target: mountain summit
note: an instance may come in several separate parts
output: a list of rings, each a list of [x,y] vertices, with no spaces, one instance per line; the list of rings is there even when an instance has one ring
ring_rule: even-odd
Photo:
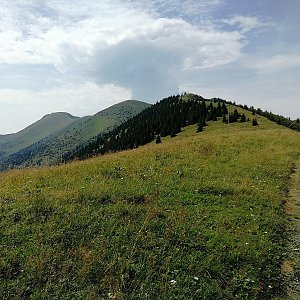
[[[88,116],[80,118],[72,116],[71,114],[59,112],[45,115],[42,119],[38,121],[21,131],[15,134],[3,136],[0,137],[0,169],[5,169],[9,166],[25,166],[54,164],[60,161],[61,155],[66,152],[75,150],[78,146],[90,141],[97,135],[111,130],[151,105],[137,100],[127,100],[100,111],[92,116]]]

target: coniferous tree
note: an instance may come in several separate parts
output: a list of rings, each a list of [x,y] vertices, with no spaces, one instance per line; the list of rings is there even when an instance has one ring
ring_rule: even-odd
[[[241,115],[240,123],[241,122],[246,122],[246,117],[244,113]]]
[[[216,106],[214,108],[212,100],[207,108],[205,99],[199,96],[195,96],[187,100],[183,101],[180,95],[171,96],[158,102],[152,106],[146,109],[142,112],[109,132],[100,134],[93,142],[80,147],[66,157],[64,155],[64,160],[78,158],[86,158],[92,155],[102,154],[113,151],[120,151],[139,147],[154,140],[158,142],[160,138],[169,135],[173,137],[180,132],[183,127],[194,124],[198,124],[198,131],[201,132],[206,125],[206,120],[217,120],[220,107],[222,112],[227,110],[226,106],[223,100],[219,99],[215,99]]]
[[[234,121],[236,122],[240,116],[240,115],[237,110],[238,109],[235,109],[233,115]]]
[[[217,112],[217,108],[214,107],[212,111],[212,119],[213,121],[217,121],[217,116],[218,116]]]
[[[256,118],[255,117],[252,121],[252,126],[258,126],[258,122]]]
[[[156,138],[156,144],[160,144],[162,142],[161,139],[160,135],[158,134]]]
[[[200,115],[202,119],[202,125],[203,127],[207,126],[206,120],[207,112],[206,105],[204,101],[203,101],[201,105],[200,114]]]
[[[203,118],[200,114],[200,117],[198,123],[197,132],[202,132],[203,130]]]
[[[222,117],[222,108],[220,102],[218,102],[216,112],[216,116],[218,117]]]
[[[201,123],[200,122],[198,123],[197,132],[202,132],[203,131],[203,127]]]
[[[227,115],[228,114],[228,110],[226,105],[225,102],[223,102],[222,107],[222,114]]]

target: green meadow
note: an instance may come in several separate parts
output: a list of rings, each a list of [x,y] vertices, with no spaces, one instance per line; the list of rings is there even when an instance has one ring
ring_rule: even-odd
[[[285,294],[280,266],[284,258],[286,239],[284,205],[288,189],[289,177],[300,154],[300,134],[271,122],[262,117],[258,117],[259,126],[252,126],[250,122],[225,125],[221,121],[210,122],[203,132],[196,134],[196,126],[186,127],[176,138],[163,138],[161,144],[152,143],[134,150],[113,153],[83,161],[76,161],[65,165],[36,169],[13,170],[0,174],[1,227],[0,290],[3,299],[222,299],[271,299]],[[251,119],[250,113],[238,108]]]

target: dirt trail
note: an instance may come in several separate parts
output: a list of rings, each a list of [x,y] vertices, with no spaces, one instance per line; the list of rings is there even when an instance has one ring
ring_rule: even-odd
[[[288,220],[288,236],[287,253],[287,257],[282,266],[282,272],[285,278],[286,283],[287,287],[287,299],[296,300],[300,300],[300,161],[299,159],[294,173],[292,174],[290,184],[290,190],[285,208],[285,210]]]

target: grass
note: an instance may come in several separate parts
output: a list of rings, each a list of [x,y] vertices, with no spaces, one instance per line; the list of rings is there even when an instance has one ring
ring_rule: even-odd
[[[299,153],[300,135],[260,117],[258,127],[252,127],[251,122],[230,124],[230,129],[220,122],[211,123],[203,133],[196,133],[196,126],[189,126],[175,138],[165,138],[162,144],[157,145],[153,143],[135,150],[117,153],[56,167],[11,171],[0,174],[1,216],[1,235],[0,292],[4,299],[270,299],[282,293],[282,277],[280,269],[285,242],[285,228],[286,222],[283,209],[289,176]]]
[[[22,130],[16,133],[11,134],[0,137],[0,142],[1,150],[0,157],[1,159],[29,146],[34,143],[45,138],[50,135],[55,133],[67,127],[76,121],[78,118],[71,115],[67,113],[55,113],[44,116],[43,118]]]
[[[27,137],[25,146],[20,144],[19,150],[21,151],[3,161],[5,166],[8,165],[15,165],[17,160],[17,166],[44,166],[58,163],[61,159],[62,154],[73,150],[79,145],[81,145],[89,141],[100,133],[111,130],[111,129],[150,106],[150,104],[134,100],[129,100],[119,103],[99,112],[93,116],[81,118],[70,124],[59,131],[50,135],[46,139],[41,140],[37,143],[33,143],[31,139]],[[39,135],[35,134],[36,128],[35,124],[33,127],[33,131],[29,128],[26,132],[28,136],[30,132],[35,138],[35,142],[37,142]],[[18,137],[21,135],[17,133],[15,139],[19,143]]]

